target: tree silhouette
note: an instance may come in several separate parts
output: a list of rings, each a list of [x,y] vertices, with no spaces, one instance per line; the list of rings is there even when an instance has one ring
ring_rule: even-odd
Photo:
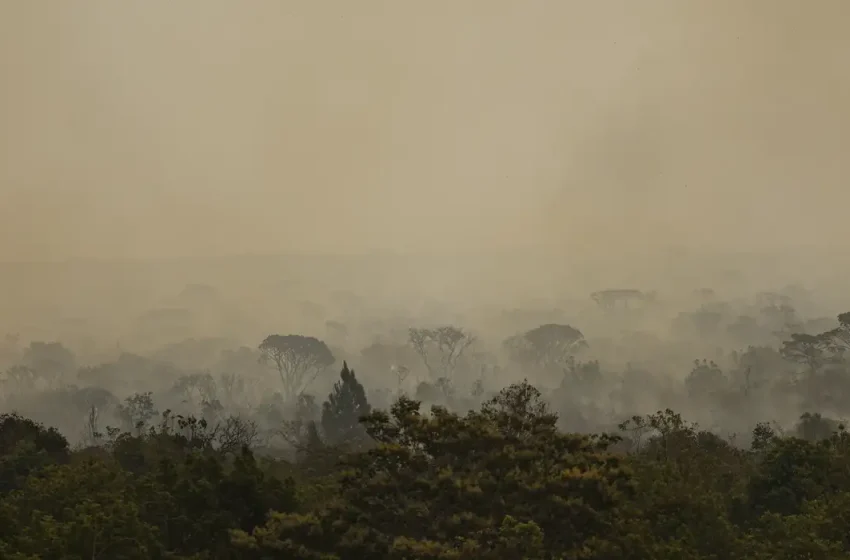
[[[325,437],[328,443],[332,445],[337,445],[355,441],[366,434],[360,423],[360,419],[371,412],[371,408],[367,400],[365,390],[361,383],[357,380],[353,369],[349,369],[347,363],[344,362],[339,381],[335,383],[327,401],[323,404],[321,422]]]
[[[283,396],[287,403],[292,403],[312,382],[315,378],[335,361],[333,354],[324,342],[313,337],[298,335],[270,335],[258,346],[261,353],[261,360],[272,363],[279,374],[283,387]]]
[[[791,334],[791,339],[783,342],[780,351],[782,357],[789,361],[806,366],[806,373],[814,376],[827,361],[829,356],[830,344],[829,338],[824,334],[816,335],[812,335],[800,333]]]
[[[567,367],[575,353],[587,344],[580,330],[568,325],[556,324],[545,324],[518,335],[509,338],[504,341],[503,346],[513,360],[522,365],[532,365],[543,369]]]
[[[421,328],[409,328],[409,341],[422,360],[432,379],[441,377],[451,380],[459,360],[467,348],[476,340],[474,336],[460,328],[452,326],[444,326],[433,329]],[[435,370],[431,358],[436,353],[439,364],[439,370]]]

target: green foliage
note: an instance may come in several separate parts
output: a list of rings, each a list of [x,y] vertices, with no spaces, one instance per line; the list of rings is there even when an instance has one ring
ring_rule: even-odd
[[[850,557],[850,436],[841,424],[818,414],[804,414],[792,435],[785,436],[766,422],[755,426],[750,449],[739,448],[668,409],[645,416],[634,416],[619,426],[620,434],[565,434],[538,390],[527,382],[512,385],[464,416],[436,406],[425,413],[418,402],[402,396],[389,410],[371,410],[353,371],[344,364],[339,381],[322,409],[322,435],[311,421],[313,452],[332,450],[333,459],[318,470],[314,461],[289,462],[256,456],[247,445],[223,444],[219,429],[205,420],[166,413],[151,425],[149,396],[139,394],[123,403],[129,417],[147,419],[126,433],[111,430],[102,447],[69,451],[67,442],[58,432],[16,415],[0,415],[0,558],[16,560],[112,559],[355,560],[610,560],[840,559]],[[337,442],[350,439],[354,430],[365,446],[340,447]]]
[[[41,476],[30,476],[23,488],[4,497],[0,511],[0,536],[9,557],[28,558],[83,559],[103,557],[113,558],[140,559],[156,557],[159,545],[156,527],[145,519],[140,509],[144,497],[138,493],[131,474],[106,461],[90,460],[79,463],[51,467]]]
[[[15,414],[2,414],[0,418],[0,494],[19,488],[28,476],[51,464],[67,462],[69,455],[68,441],[54,428],[47,428],[31,420]]]
[[[428,417],[419,412],[419,403],[402,397],[389,412],[376,411],[364,420],[369,435],[380,444],[375,448],[349,457],[339,486],[342,500],[311,516],[273,519],[250,543],[271,550],[297,543],[307,548],[299,558],[320,558],[322,554],[351,558],[499,558],[501,553],[523,547],[512,542],[521,538],[558,556],[600,549],[607,543],[619,509],[631,493],[630,476],[618,457],[606,451],[611,439],[564,434],[556,429],[557,416],[549,412],[536,389],[525,383],[508,388],[477,411],[462,417],[435,406]],[[321,535],[307,547],[299,535]]]

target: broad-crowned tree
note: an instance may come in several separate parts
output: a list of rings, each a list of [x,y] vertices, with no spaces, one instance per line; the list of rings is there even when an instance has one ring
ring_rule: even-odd
[[[287,403],[293,403],[297,398],[313,381],[320,374],[335,362],[334,356],[326,344],[317,338],[299,335],[281,335],[275,334],[267,337],[259,346],[263,360],[273,365],[279,374],[282,385],[284,398]]]
[[[586,346],[586,341],[581,331],[569,325],[557,324],[545,324],[518,335],[508,338],[503,342],[503,346],[511,359],[521,365],[536,367],[544,370],[566,368],[577,352]]]

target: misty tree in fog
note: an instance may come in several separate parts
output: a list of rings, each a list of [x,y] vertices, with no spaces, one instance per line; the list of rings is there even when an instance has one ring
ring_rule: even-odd
[[[76,367],[76,358],[73,352],[59,342],[43,342],[33,341],[25,350],[22,357],[22,363],[36,372],[42,377],[53,380],[74,371]]]
[[[476,340],[474,336],[460,328],[452,326],[444,326],[433,329],[423,328],[410,328],[408,332],[410,344],[422,360],[432,379],[439,378],[452,379],[454,372],[461,357],[467,348]]]
[[[726,333],[731,339],[739,341],[745,341],[751,344],[761,344],[771,342],[770,338],[766,337],[764,330],[756,318],[750,315],[739,315],[726,326]]]
[[[591,298],[602,308],[607,310],[614,309],[618,307],[628,309],[632,307],[633,302],[637,302],[646,303],[655,301],[656,296],[655,292],[645,293],[639,290],[633,289],[612,289],[610,290],[604,290],[592,293]]]
[[[107,410],[117,408],[120,403],[119,399],[110,391],[101,387],[84,387],[68,386],[63,389],[72,405],[79,410],[86,411],[93,407],[102,410]]]
[[[256,349],[243,346],[236,349],[228,349],[222,351],[217,362],[213,367],[214,371],[219,373],[228,374],[238,373],[240,376],[249,377],[255,376],[265,370],[259,362],[260,354]]]
[[[320,374],[335,362],[335,357],[325,342],[313,337],[298,335],[276,335],[269,335],[259,346],[262,361],[273,365],[279,374],[282,385],[284,398],[287,403],[293,403],[298,397],[313,381]]]
[[[410,367],[418,358],[417,353],[407,344],[399,344],[376,341],[360,350],[360,364],[372,373],[390,372],[400,386],[410,372]]]
[[[567,360],[564,376],[561,383],[561,388],[566,389],[572,392],[579,392],[585,395],[592,395],[598,390],[602,388],[605,379],[598,360],[593,360],[585,362],[581,362],[570,356]]]
[[[323,443],[318,432],[317,424],[321,419],[321,411],[319,406],[316,402],[315,396],[302,392],[294,402],[294,413],[285,416],[280,413],[284,404],[282,400],[267,407],[266,416],[267,421],[274,424],[280,424],[283,428],[278,432],[286,441],[296,449],[304,450],[315,446],[321,447]]]
[[[325,322],[325,328],[328,336],[331,340],[344,341],[348,337],[349,333],[348,327],[345,324],[338,321],[329,320]]]
[[[840,361],[850,349],[850,311],[838,315],[839,326],[818,334],[797,333],[790,335],[790,339],[783,341],[782,347],[780,351],[783,357],[790,361],[806,365],[810,372],[814,372],[827,363]]]
[[[25,393],[35,389],[37,381],[37,372],[33,369],[29,367],[21,365],[16,365],[7,369],[0,377],[0,387],[7,393],[15,394],[18,393]]]
[[[680,312],[673,322],[673,326],[677,331],[685,333],[692,333],[698,336],[705,337],[716,335],[719,330],[724,318],[722,312],[705,305],[694,311]]]
[[[720,391],[726,386],[726,378],[722,370],[714,361],[709,361],[705,359],[701,361],[695,359],[693,368],[685,380],[685,387],[691,397],[697,399],[715,396]]]
[[[396,388],[397,392],[401,392],[404,383],[408,377],[410,373],[410,369],[406,366],[402,365],[393,365],[390,369],[395,376],[397,384]]]
[[[137,434],[140,434],[148,424],[157,414],[153,401],[152,392],[146,392],[142,393],[137,393],[126,398],[122,404],[118,405],[117,413],[123,424],[125,429],[130,430],[135,429]]]
[[[831,342],[825,334],[816,335],[812,335],[800,333],[791,334],[790,340],[783,341],[780,351],[781,356],[791,362],[803,365],[806,369],[806,373],[813,376],[828,362]]]
[[[824,417],[819,413],[812,413],[806,412],[801,415],[799,420],[795,427],[794,432],[796,436],[809,441],[815,441],[827,439],[841,429],[842,424],[838,421]]]
[[[245,396],[245,382],[244,378],[234,373],[221,373],[218,377],[217,386],[221,388],[222,398],[226,399],[227,403],[231,405],[238,405],[240,398]]]
[[[850,312],[846,312],[838,315],[839,326],[823,333],[823,337],[828,341],[831,351],[837,354],[844,355],[845,351],[850,350]]]
[[[217,399],[218,392],[218,388],[215,380],[210,373],[205,372],[185,375],[181,375],[175,382],[172,389],[187,401],[196,405],[204,403],[210,403]]]
[[[510,358],[521,365],[532,366],[542,369],[566,368],[572,364],[575,354],[581,349],[587,346],[584,336],[581,331],[569,325],[555,324],[545,324],[521,334],[510,337],[502,343]]]
[[[732,371],[732,378],[736,385],[745,396],[750,396],[753,391],[761,389],[775,379],[779,378],[788,373],[789,364],[777,350],[769,346],[756,346],[750,345],[747,349],[741,352],[732,352],[730,356],[734,367]]]

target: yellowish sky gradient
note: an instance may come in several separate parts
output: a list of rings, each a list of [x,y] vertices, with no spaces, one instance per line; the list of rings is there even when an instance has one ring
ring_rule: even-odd
[[[627,1],[512,0],[412,1],[163,0],[46,2],[9,0],[0,4],[0,261],[102,257],[151,257],[247,253],[490,250],[496,248],[545,246],[565,254],[627,251],[676,243],[696,248],[760,248],[829,242],[843,244],[850,231],[844,219],[850,198],[850,75],[849,3],[841,0],[663,0]]]

